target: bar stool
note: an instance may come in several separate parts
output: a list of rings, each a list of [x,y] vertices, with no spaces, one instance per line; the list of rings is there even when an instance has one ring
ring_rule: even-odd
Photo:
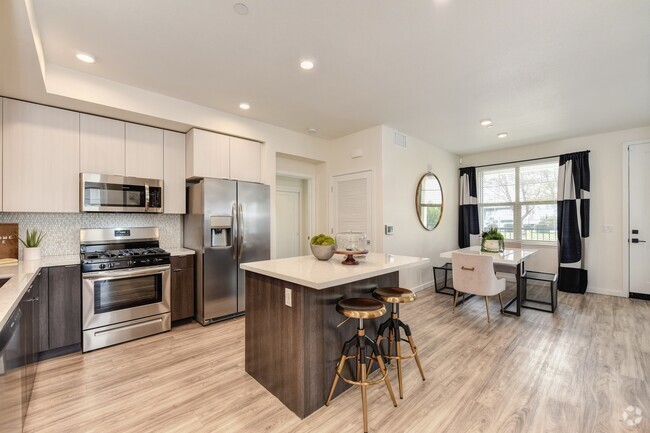
[[[416,295],[410,290],[402,288],[392,287],[388,288],[378,288],[373,291],[373,296],[381,301],[392,304],[391,317],[381,324],[378,331],[377,343],[378,347],[384,338],[384,333],[389,330],[387,355],[382,355],[389,360],[395,359],[397,363],[400,399],[403,399],[402,368],[402,360],[407,359],[414,358],[416,362],[423,382],[425,378],[417,350],[412,337],[410,327],[404,323],[399,318],[399,304],[412,302],[416,299]],[[409,355],[402,355],[401,346],[402,341],[409,343],[412,353]],[[400,328],[402,328],[408,339],[402,339]],[[395,356],[390,355],[394,345]]]
[[[364,319],[370,319],[383,316],[387,311],[381,302],[371,298],[349,298],[338,301],[336,309],[339,313],[347,317],[346,321],[351,317],[359,320],[357,331],[356,335],[344,343],[341,357],[338,363],[329,395],[326,403],[327,407],[331,400],[339,378],[349,384],[361,387],[364,432],[368,432],[367,409],[367,386],[385,382],[394,406],[397,404],[383,360],[376,343],[365,334]],[[346,360],[356,358],[356,380],[346,378],[342,373]],[[378,364],[382,375],[378,380],[369,381],[367,376],[371,366],[366,363],[369,358],[371,363],[375,359]],[[356,348],[356,353],[348,356],[351,348]],[[369,347],[370,354],[366,353]]]

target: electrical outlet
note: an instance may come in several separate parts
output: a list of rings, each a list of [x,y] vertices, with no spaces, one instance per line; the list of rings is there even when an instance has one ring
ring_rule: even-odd
[[[285,305],[289,307],[292,307],[292,290],[288,288],[285,288]]]

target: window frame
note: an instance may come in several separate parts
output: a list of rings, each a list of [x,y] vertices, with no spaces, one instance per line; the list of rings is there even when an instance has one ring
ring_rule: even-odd
[[[559,157],[550,157],[523,162],[507,164],[502,164],[488,165],[477,168],[477,201],[479,217],[479,225],[481,233],[485,229],[483,219],[483,208],[488,207],[509,207],[513,209],[513,238],[504,240],[507,242],[515,242],[530,245],[544,245],[548,246],[557,244],[557,229],[555,234],[556,240],[532,240],[522,239],[522,229],[523,225],[522,216],[522,207],[528,205],[550,205],[557,206],[557,200],[528,201],[520,202],[520,174],[522,168],[531,166],[555,163],[559,170]],[[510,169],[514,168],[515,175],[514,192],[514,201],[510,202],[491,202],[487,203],[483,202],[483,173],[500,169]]]

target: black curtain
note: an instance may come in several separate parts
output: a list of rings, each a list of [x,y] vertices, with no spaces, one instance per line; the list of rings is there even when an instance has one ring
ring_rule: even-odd
[[[458,242],[460,248],[470,247],[470,235],[479,235],[479,229],[478,211],[477,198],[476,168],[474,167],[460,168],[460,205],[458,231]]]
[[[590,184],[589,151],[560,155],[558,176],[557,229],[559,245],[558,255],[559,259],[559,289],[566,292],[579,293],[585,293],[588,281],[588,276],[586,254],[586,243],[589,236]]]

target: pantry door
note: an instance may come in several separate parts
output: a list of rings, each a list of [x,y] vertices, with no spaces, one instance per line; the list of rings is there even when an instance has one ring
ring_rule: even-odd
[[[372,233],[372,171],[364,171],[345,175],[333,176],[331,189],[332,197],[332,216],[331,235],[334,236],[338,233],[350,231],[361,232],[365,233],[369,250],[373,251],[373,245],[371,241]]]
[[[629,181],[629,232],[628,236],[629,260],[629,288],[630,296],[650,299],[650,248],[650,170],[650,143],[632,145],[628,147]]]

